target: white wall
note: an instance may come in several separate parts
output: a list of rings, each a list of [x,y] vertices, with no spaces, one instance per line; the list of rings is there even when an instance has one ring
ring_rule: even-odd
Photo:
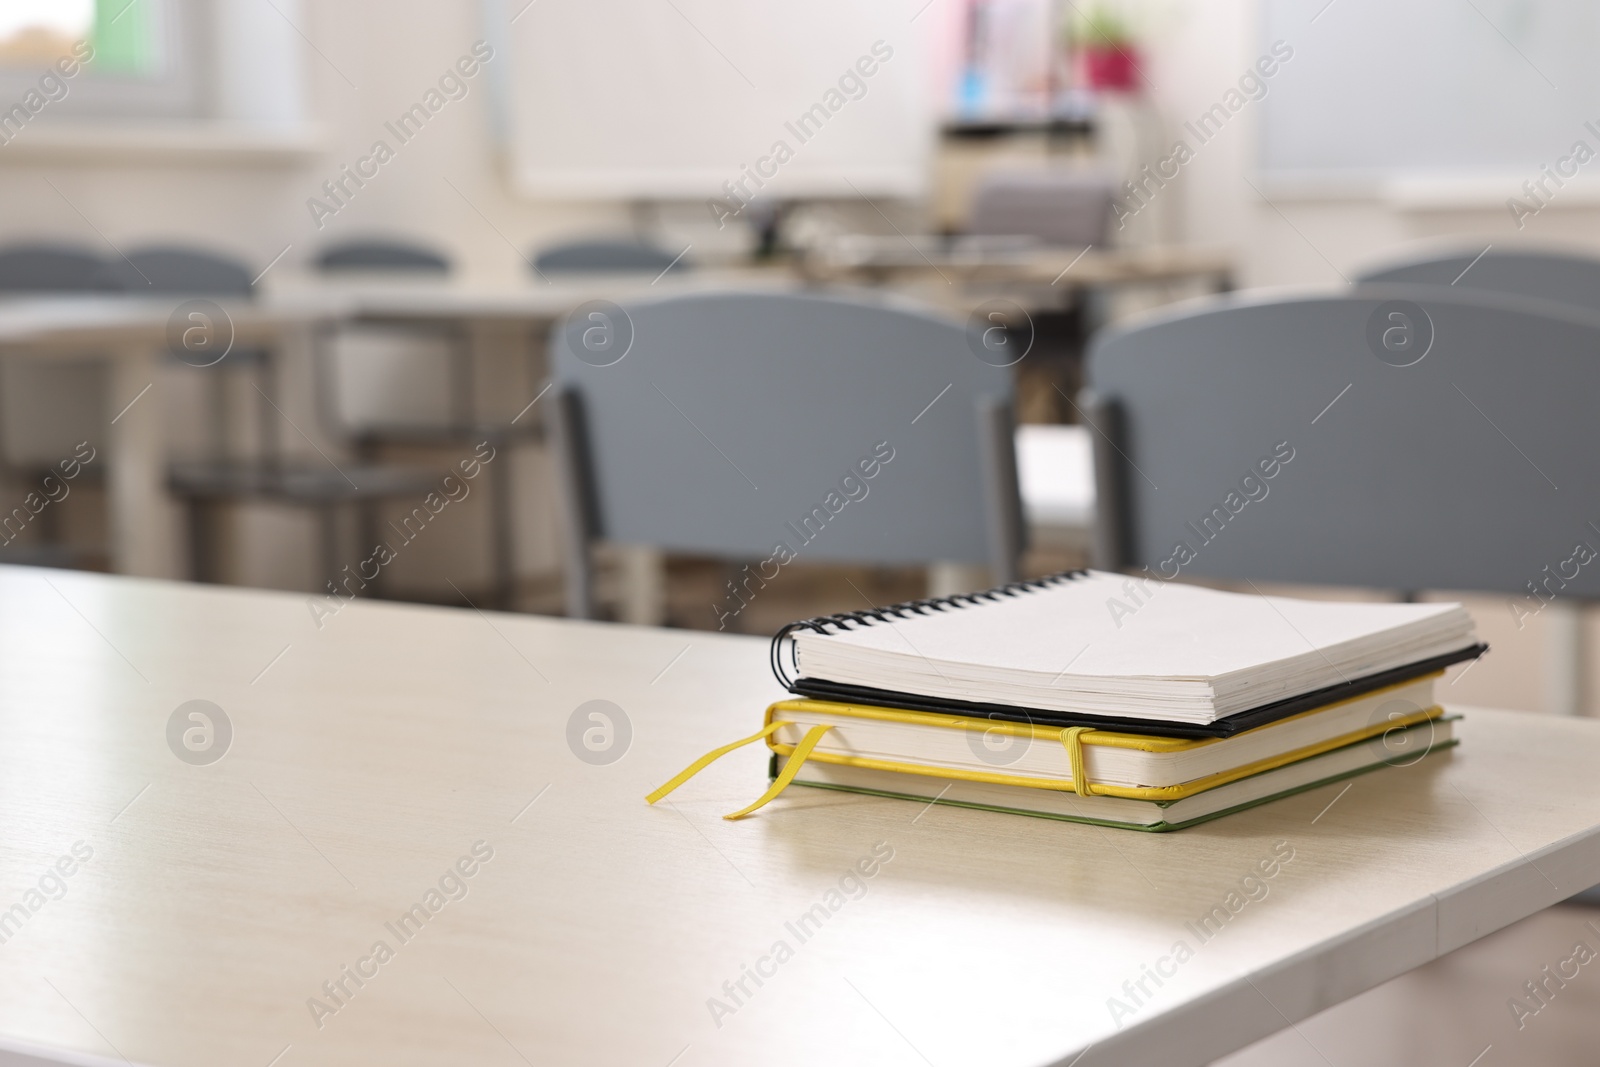
[[[1519,230],[1506,206],[1524,179],[1538,177],[1539,167],[1567,149],[1567,143],[1552,145],[1546,157],[1527,159],[1524,172],[1497,172],[1462,180],[1452,174],[1373,190],[1330,189],[1321,193],[1270,186],[1258,175],[1256,141],[1259,104],[1248,104],[1204,147],[1160,196],[1177,199],[1177,234],[1188,241],[1232,248],[1238,254],[1242,285],[1335,283],[1372,258],[1418,240],[1442,238],[1507,246],[1518,241],[1569,242],[1600,250],[1600,205],[1589,191],[1571,188]],[[1151,95],[1172,133],[1219,99],[1264,50],[1257,0],[1172,0],[1145,11],[1152,35]],[[1342,10],[1336,2],[1314,24],[1308,20],[1321,4],[1307,5],[1308,22],[1298,39],[1303,47],[1312,46],[1323,22],[1361,15],[1359,9]],[[1351,78],[1361,77],[1361,56],[1351,56]],[[1292,59],[1272,79],[1294,78]]]

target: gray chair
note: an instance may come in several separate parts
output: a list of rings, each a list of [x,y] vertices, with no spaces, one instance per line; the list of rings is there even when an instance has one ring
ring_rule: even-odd
[[[691,269],[691,263],[672,252],[644,242],[628,239],[597,238],[573,241],[541,249],[534,257],[531,265],[535,272],[543,275],[644,273],[655,275],[670,271],[675,273]]]
[[[1600,592],[1600,563],[1555,578],[1579,540],[1600,546],[1591,507],[1600,494],[1600,434],[1591,409],[1600,387],[1600,315],[1514,297],[1397,284],[1324,295],[1239,297],[1161,314],[1099,336],[1092,348],[1082,406],[1096,430],[1097,566],[1199,578],[1497,592],[1534,611],[1547,595],[1593,596]],[[1194,559],[1175,562],[1185,544]]]
[[[320,462],[291,462],[281,457],[277,427],[282,418],[274,405],[274,368],[267,350],[242,347],[228,352],[220,364],[195,370],[209,374],[218,431],[226,431],[222,375],[230,370],[252,372],[257,396],[258,445],[254,456],[228,457],[225,436],[214,434],[209,458],[171,463],[168,470],[168,487],[185,505],[190,533],[191,575],[197,581],[219,580],[215,520],[219,509],[255,499],[311,509],[318,515],[320,568],[328,580],[335,579],[342,565],[337,517],[344,506],[365,506],[386,499],[419,500],[438,484],[438,471],[367,464],[343,464],[338,471]],[[207,250],[180,246],[155,246],[132,250],[112,268],[133,294],[247,300],[255,296],[251,273],[243,263]]]
[[[603,539],[740,561],[762,561],[743,576],[743,592],[751,595],[789,561],[779,545],[801,560],[914,566],[948,562],[989,566],[998,581],[1014,579],[1023,538],[1014,459],[1011,372],[978,360],[961,325],[922,311],[843,295],[730,293],[681,296],[613,311],[591,311],[558,324],[551,336],[558,466],[567,503],[568,611],[577,618],[595,616],[590,546]]]
[[[1417,284],[1520,295],[1600,311],[1600,258],[1561,249],[1491,248],[1478,248],[1423,252],[1366,269],[1355,278],[1356,284]]]
[[[1357,285],[1401,283],[1432,286],[1466,292],[1486,291],[1549,301],[1590,312],[1600,312],[1600,258],[1568,250],[1514,247],[1507,249],[1467,247],[1421,251],[1366,269],[1354,279]],[[1554,606],[1547,627],[1548,669],[1554,698],[1548,702],[1560,713],[1579,714],[1585,697],[1587,643],[1584,626],[1585,599],[1575,598]],[[1582,895],[1585,904],[1600,905],[1600,889]]]
[[[17,354],[0,359],[0,461],[13,477],[37,483],[62,460],[72,456],[78,442],[87,441],[103,452],[109,419],[106,378],[100,359],[34,359]],[[65,243],[25,242],[0,247],[0,296],[104,295],[117,292],[122,286],[111,266],[90,249]],[[94,565],[102,553],[65,543],[61,508],[46,506],[38,515],[39,544],[7,546],[0,561],[65,567]],[[83,469],[91,478],[103,474],[104,462]]]
[[[451,268],[450,260],[443,253],[419,244],[381,237],[345,241],[324,247],[315,260],[318,270],[324,273],[344,271],[399,271],[448,274]]]
[[[49,294],[104,292],[118,292],[123,286],[109,264],[93,251],[76,245],[54,242],[21,242],[0,248],[0,292],[11,294],[20,293]]]
[[[177,245],[153,245],[139,248],[108,264],[111,274],[118,280],[118,288],[136,295],[168,294],[252,298],[254,289],[251,273],[246,265],[230,257],[204,249]]]
[[[987,236],[1029,236],[1051,245],[1074,247],[1106,245],[1109,237],[1115,186],[1109,176],[1095,171],[1053,168],[994,172],[981,179],[972,197],[967,228],[970,233]]]
[[[137,296],[214,297],[220,299],[248,300],[254,298],[254,282],[247,266],[227,256],[198,248],[173,245],[138,248],[108,266],[122,288]],[[228,455],[232,416],[228,403],[227,379],[230,373],[249,373],[261,397],[256,418],[261,443],[260,458],[269,461],[277,456],[275,429],[280,418],[271,412],[266,398],[274,392],[270,376],[270,353],[256,346],[231,346],[217,368],[191,368],[206,373],[209,449],[214,461]],[[205,568],[197,565],[192,568],[198,580]],[[199,546],[191,543],[191,552],[199,551]],[[171,353],[175,362],[179,362],[179,353]]]
[[[315,342],[325,421],[349,439],[358,456],[367,464],[377,464],[385,451],[396,446],[435,448],[470,446],[487,439],[497,450],[521,438],[536,439],[543,429],[536,420],[521,428],[481,417],[477,412],[475,370],[471,339],[464,324],[383,317],[333,324],[317,332]],[[452,271],[448,256],[427,246],[389,237],[351,240],[324,248],[315,261],[319,272],[329,277],[357,274],[399,282],[441,280]],[[514,509],[510,463],[492,465],[490,477],[492,604],[509,610],[515,604]],[[378,507],[375,501],[362,509],[363,536],[368,542],[378,535]]]

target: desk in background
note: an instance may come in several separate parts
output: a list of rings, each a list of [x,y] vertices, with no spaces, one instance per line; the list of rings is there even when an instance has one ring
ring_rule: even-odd
[[[1117,312],[1119,294],[1136,295],[1140,301],[1172,299],[1167,287],[1197,285],[1220,294],[1234,287],[1233,258],[1220,250],[1183,246],[1057,248],[1025,237],[885,237],[857,234],[826,241],[800,259],[796,268],[815,282],[871,285],[906,291],[959,317],[979,309],[989,318],[1006,305],[1040,319],[1029,322],[1031,358],[1018,365],[1019,413],[1034,421],[1065,421],[1073,417],[1070,398],[1079,389],[1079,363],[1091,336]]]
[[[177,509],[166,488],[166,410],[163,391],[157,385],[170,357],[169,322],[183,298],[154,299],[120,296],[30,297],[0,301],[0,359],[17,352],[46,357],[96,356],[106,361],[110,402],[104,439],[91,444],[105,445],[112,567],[122,573],[169,577],[182,573]],[[308,315],[287,310],[269,311],[250,303],[224,302],[237,346],[283,346],[311,324]]]
[[[292,276],[256,301],[213,301],[224,311],[237,346],[264,346],[275,360],[263,376],[272,401],[287,424],[277,436],[305,460],[324,461],[339,450],[323,426],[312,365],[313,332],[331,323],[354,320],[447,321],[539,332],[588,299],[619,301],[730,286],[795,285],[791,276],[776,272],[721,274],[706,272],[652,279],[599,277],[570,282],[491,286],[456,283],[355,281],[338,284]],[[119,294],[87,297],[29,297],[0,301],[0,359],[16,353],[64,357],[94,356],[105,361],[110,379],[111,408],[106,432],[112,565],[120,573],[169,578],[184,574],[179,516],[166,487],[165,421],[170,418],[158,380],[169,361],[169,320],[184,298],[147,299]]]
[[[1233,289],[1233,259],[1222,251],[1184,246],[1057,248],[1015,238],[945,239],[852,235],[838,239],[801,259],[797,267],[803,275],[817,281],[850,281],[876,285],[932,279],[964,284],[1005,284],[1052,287],[1063,293],[1095,288],[1159,284],[1195,280],[1208,283],[1219,293]]]

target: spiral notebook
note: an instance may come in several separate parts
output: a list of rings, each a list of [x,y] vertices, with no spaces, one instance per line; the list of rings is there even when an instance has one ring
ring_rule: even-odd
[[[1224,736],[1424,675],[1482,654],[1470,617],[1460,604],[1332,602],[1236,593],[1094,571],[1074,571],[970,594],[792,622],[773,637],[772,670],[791,692],[812,698],[1058,726],[1083,726],[1190,737]]]

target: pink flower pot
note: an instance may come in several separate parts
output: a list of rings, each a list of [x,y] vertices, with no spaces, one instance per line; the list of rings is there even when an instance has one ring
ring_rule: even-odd
[[[1139,76],[1137,51],[1130,43],[1114,47],[1107,45],[1086,46],[1082,52],[1083,71],[1085,81],[1091,89],[1110,91],[1132,91],[1138,88]]]

